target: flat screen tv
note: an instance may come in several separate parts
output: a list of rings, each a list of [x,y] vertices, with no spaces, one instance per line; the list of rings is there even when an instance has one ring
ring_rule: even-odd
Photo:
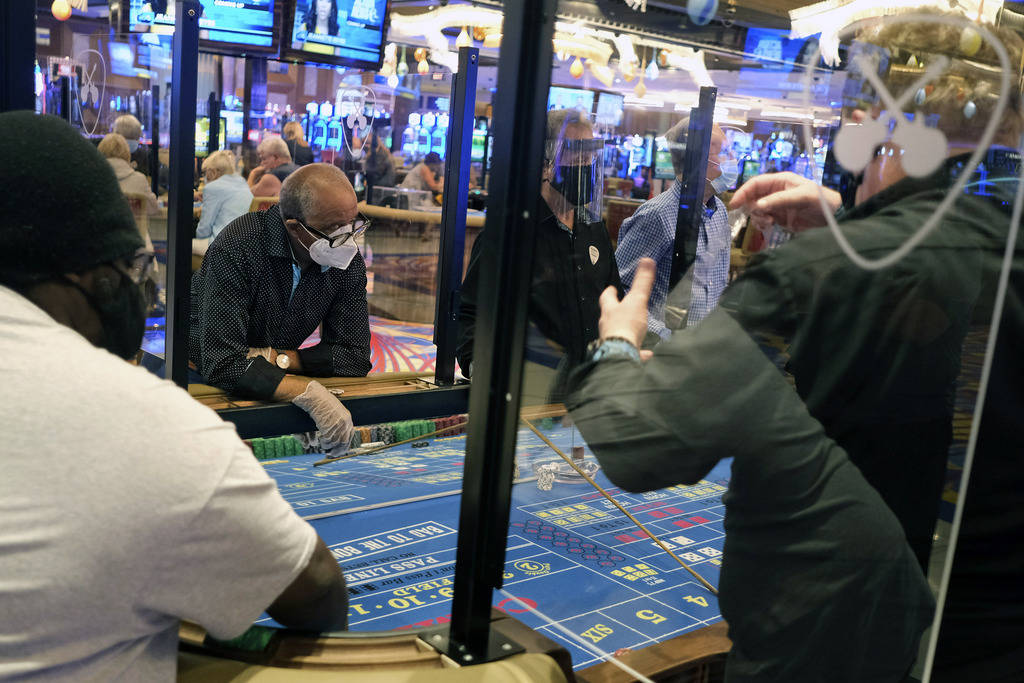
[[[759,160],[751,159],[743,160],[739,181],[739,185],[741,185],[747,181],[761,173],[761,165]]]
[[[195,124],[195,155],[198,157],[205,157],[208,153],[208,148],[210,128],[210,119],[206,116],[197,116]],[[221,116],[218,140],[219,144],[218,149],[222,150],[226,148],[226,136],[227,120]]]
[[[200,0],[203,7],[203,15],[200,19],[200,46],[204,51],[219,52],[227,54],[268,53],[278,53],[278,32],[275,28],[275,6],[283,0]],[[174,25],[174,0],[161,3],[150,0],[129,0],[129,25],[132,32],[152,31],[158,33],[172,33]],[[166,4],[166,11],[158,12],[162,4]]]
[[[597,123],[613,126],[617,126],[621,123],[624,103],[624,96],[616,93],[600,92],[597,97],[597,107],[595,117]]]
[[[139,40],[136,49],[136,57],[138,66],[147,70],[170,70],[172,66],[171,51],[171,36],[146,33],[138,35]]]
[[[593,109],[595,94],[593,91],[573,88],[568,88],[557,86],[553,86],[549,89],[548,110],[575,108],[590,113]]]
[[[675,173],[670,150],[665,146],[657,143],[654,155],[654,177],[660,179],[671,180],[675,178]]]
[[[763,70],[790,72],[797,65],[804,63],[811,55],[801,50],[805,47],[806,39],[789,39],[789,31],[752,27],[747,30],[744,46],[744,52],[751,55],[759,61],[758,67]]]
[[[134,55],[131,43],[110,41],[108,44],[108,51],[110,59],[110,66],[111,72],[117,75],[130,76],[136,76],[136,71],[134,64]]]
[[[291,7],[291,13],[284,23],[284,35],[282,39],[282,58],[365,69],[377,69],[381,66],[389,16],[388,0],[295,0]]]

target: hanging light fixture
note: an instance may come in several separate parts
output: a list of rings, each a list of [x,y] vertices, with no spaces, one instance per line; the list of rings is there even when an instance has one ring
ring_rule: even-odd
[[[429,71],[429,65],[425,59],[418,62],[417,70],[420,75],[426,75]]]
[[[657,62],[657,59],[652,58],[647,67],[645,71],[646,77],[651,80],[656,80],[659,76],[659,70]]]
[[[463,47],[470,47],[472,43],[467,27],[464,26],[456,39],[455,44],[456,49],[459,49]]]
[[[404,77],[408,74],[409,68],[407,63],[406,48],[404,45],[401,52],[401,56],[396,67],[395,72],[399,78]]]
[[[646,95],[647,89],[644,81],[645,73],[647,68],[646,55],[640,71],[639,81],[634,88],[634,92],[637,97],[642,99]]]
[[[584,71],[584,67],[582,62],[579,57],[576,57],[572,63],[570,67],[570,73],[573,77],[578,79],[582,76]]]
[[[68,0],[55,0],[51,5],[51,13],[58,21],[65,21],[70,17],[72,8]]]

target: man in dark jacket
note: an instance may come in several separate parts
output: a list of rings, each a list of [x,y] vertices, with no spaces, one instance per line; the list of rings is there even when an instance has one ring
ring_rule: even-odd
[[[545,165],[530,296],[529,320],[539,334],[559,346],[562,375],[583,360],[588,343],[597,337],[598,297],[609,285],[621,292],[621,284],[610,238],[601,219],[602,159],[603,140],[594,138],[591,123],[578,110],[555,110],[548,113]],[[461,294],[457,356],[463,373],[469,375],[471,371],[476,310],[476,301],[482,243],[490,236],[485,232],[479,236],[474,246]],[[560,395],[557,380],[552,397]]]
[[[212,245],[191,282],[190,360],[207,383],[243,397],[293,402],[311,414],[321,433],[321,446],[333,453],[347,449],[352,428],[351,417],[338,400],[311,377],[365,376],[370,369],[370,334],[368,324],[365,265],[354,242],[368,223],[358,212],[354,190],[343,173],[329,164],[308,164],[289,176],[282,189],[280,204],[266,211],[246,214],[227,225]],[[299,347],[319,326],[321,343],[304,349]]]
[[[1024,258],[1017,246],[1003,309],[996,308],[1021,158],[1013,149],[1022,130],[1019,86],[1001,94],[993,83],[1003,66],[985,48],[963,57],[962,32],[926,22],[882,27],[866,38],[886,49],[887,85],[897,94],[924,72],[903,68],[911,53],[932,65],[949,55],[948,69],[914,94],[915,120],[938,121],[938,128],[906,129],[889,141],[886,126],[868,123],[859,131],[881,133],[878,141],[854,132],[855,147],[870,150],[855,205],[839,213],[833,230],[810,230],[781,248],[755,259],[697,334],[684,333],[659,346],[646,366],[631,351],[640,339],[615,311],[620,306],[609,297],[602,301],[601,345],[576,376],[569,402],[581,430],[614,482],[628,488],[664,486],[666,478],[687,482],[724,455],[736,455],[725,523],[727,538],[722,577],[722,607],[735,643],[732,673],[746,672],[752,680],[820,680],[804,674],[820,666],[794,653],[813,652],[819,663],[836,656],[826,680],[869,680],[839,676],[860,658],[880,656],[862,636],[896,615],[850,604],[846,620],[857,624],[842,656],[822,627],[807,629],[780,597],[776,610],[752,616],[747,586],[753,577],[772,577],[768,553],[786,555],[770,583],[793,580],[786,565],[798,567],[825,541],[838,543],[803,585],[822,606],[864,590],[894,567],[871,559],[885,544],[867,549],[860,563],[851,561],[855,535],[877,523],[868,516],[848,515],[839,527],[809,524],[826,505],[879,507],[868,499],[860,475],[871,484],[898,519],[920,562],[926,563],[951,436],[956,381],[982,379],[960,356],[968,332],[986,337],[994,317],[1001,321],[974,454],[976,476],[971,477],[933,680],[1013,680],[1024,660],[1024,521],[1019,512],[1021,432],[1015,425],[1022,407],[1019,352],[1024,294],[1018,277]],[[791,424],[797,411],[790,392],[767,388],[749,357],[764,332],[787,339],[788,366],[807,411],[848,454],[860,474],[829,490],[836,477],[827,457],[798,463],[788,444],[813,434],[812,423]],[[816,189],[790,175],[759,178],[734,199],[772,222],[807,227],[835,219],[821,212]],[[936,129],[943,134],[937,168],[922,173],[921,156],[935,151]],[[1020,64],[1021,40],[1002,32],[1013,70]],[[979,148],[987,125],[998,132],[995,146]],[[900,249],[927,226],[935,227],[907,252]],[[788,467],[787,493],[770,474]],[[772,525],[777,506],[789,507],[788,519]],[[793,526],[805,531],[802,541],[787,547]],[[994,118],[999,97],[1009,103],[1001,118]],[[867,79],[877,94],[881,77],[871,72]],[[807,454],[820,446],[814,437],[805,444]],[[796,496],[816,492],[801,506]],[[772,651],[758,649],[764,641],[775,643]]]

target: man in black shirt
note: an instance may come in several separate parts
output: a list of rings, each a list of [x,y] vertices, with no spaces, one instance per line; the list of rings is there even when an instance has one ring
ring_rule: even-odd
[[[293,401],[311,412],[322,433],[327,422],[338,425],[339,438],[352,427],[337,411],[345,409],[309,376],[365,376],[371,367],[370,358],[365,264],[353,241],[368,224],[357,212],[355,192],[343,172],[327,164],[310,164],[293,173],[282,187],[280,204],[266,211],[247,214],[228,224],[207,252],[201,268],[192,278],[191,301],[190,359],[207,382],[243,397]],[[310,410],[302,396],[312,390],[321,400],[323,411]],[[314,347],[298,348],[320,325],[321,342]]]
[[[565,371],[582,361],[588,343],[597,337],[597,323],[600,313],[598,298],[607,286],[622,290],[611,240],[601,219],[602,159],[603,140],[594,138],[591,123],[578,110],[555,110],[548,113],[544,176],[541,188],[540,219],[536,235],[535,257],[530,294],[530,320],[544,337],[560,346],[564,355],[560,364]],[[476,294],[483,240],[490,238],[486,232],[480,235],[475,243],[462,289],[459,316],[460,325],[457,355],[463,373],[469,375],[471,371],[476,310]]]

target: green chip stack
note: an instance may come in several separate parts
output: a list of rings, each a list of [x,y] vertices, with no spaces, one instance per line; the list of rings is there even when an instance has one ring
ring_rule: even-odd
[[[248,652],[264,652],[267,648],[276,633],[277,629],[261,626],[253,625],[241,635],[231,640],[219,640],[207,635],[205,643],[224,648],[234,650],[240,650]]]
[[[304,454],[304,449],[300,441],[292,436],[288,435],[280,437],[263,439],[264,438],[253,438],[249,443],[257,460],[268,460],[294,456]]]

